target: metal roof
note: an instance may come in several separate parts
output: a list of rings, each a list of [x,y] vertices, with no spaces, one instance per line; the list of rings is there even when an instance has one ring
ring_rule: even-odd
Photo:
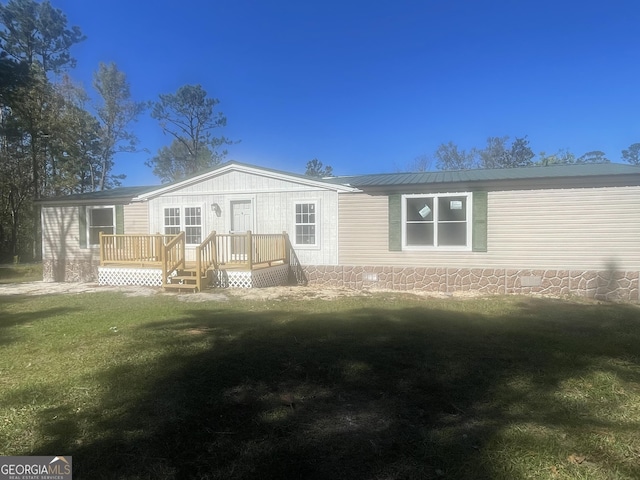
[[[47,204],[70,203],[105,203],[119,201],[129,201],[139,195],[158,188],[158,186],[130,186],[128,187],[121,187],[100,191],[75,194],[49,198],[40,199],[39,203]]]
[[[462,170],[458,171],[447,171],[377,174],[336,177],[324,180],[358,188],[375,187],[386,187],[430,184],[480,182],[512,180],[529,180],[553,178],[585,177],[640,174],[640,166],[621,164],[610,163],[606,164],[585,164],[541,166],[514,168]]]
[[[306,180],[361,189],[374,188],[387,189],[418,185],[426,185],[458,183],[535,180],[592,177],[618,177],[640,175],[640,166],[613,163],[601,164],[558,165],[495,169],[476,169],[472,170],[374,174],[332,177],[320,179],[236,162],[229,162],[215,168],[211,172],[235,165],[253,168],[274,174],[281,174]],[[91,204],[126,203],[139,196],[165,188],[171,185],[122,187],[108,190],[41,199],[39,203],[52,205],[65,203]]]

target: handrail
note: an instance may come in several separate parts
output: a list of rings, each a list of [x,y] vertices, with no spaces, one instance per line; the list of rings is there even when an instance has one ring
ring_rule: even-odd
[[[212,267],[217,270],[217,254],[215,238],[216,240],[216,232],[212,231],[206,239],[201,244],[196,247],[196,274],[197,272],[196,282],[197,290],[202,291],[202,279],[206,274],[207,271]]]
[[[164,287],[167,283],[167,277],[174,271],[179,269],[180,267],[185,268],[185,255],[186,233],[182,230],[178,235],[165,245],[162,251],[162,283]]]
[[[286,249],[286,258],[285,263],[289,265],[289,273],[290,277],[289,282],[299,285],[307,285],[308,281],[307,277],[294,249],[287,232],[283,232],[283,237],[285,241]]]

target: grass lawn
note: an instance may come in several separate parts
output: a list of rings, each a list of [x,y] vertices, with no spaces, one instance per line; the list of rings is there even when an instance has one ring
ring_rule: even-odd
[[[605,479],[639,479],[640,475],[640,308],[632,305],[599,304],[515,296],[467,299],[427,299],[399,293],[325,299],[247,301],[231,296],[227,301],[185,302],[172,295],[129,297],[114,292],[43,297],[0,297],[0,455],[73,455],[75,480],[126,479]]]

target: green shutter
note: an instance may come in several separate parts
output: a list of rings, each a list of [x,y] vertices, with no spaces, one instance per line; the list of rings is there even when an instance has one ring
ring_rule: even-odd
[[[393,194],[388,197],[388,202],[389,230],[388,234],[389,238],[389,251],[402,251],[402,227],[401,216],[402,204],[401,206],[402,198],[401,194]]]
[[[488,193],[479,191],[481,192],[473,192],[473,214],[472,243],[472,250],[476,252],[486,252],[487,250],[488,201]]]
[[[84,205],[79,207],[79,242],[80,248],[87,248],[87,227],[86,208]]]
[[[115,234],[124,234],[124,205],[115,205]]]

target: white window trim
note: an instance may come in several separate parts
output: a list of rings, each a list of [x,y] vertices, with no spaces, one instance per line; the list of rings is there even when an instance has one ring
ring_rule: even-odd
[[[111,209],[112,213],[113,226],[113,233],[116,234],[116,216],[115,205],[94,205],[85,207],[86,225],[86,244],[88,248],[99,249],[100,245],[99,242],[94,244],[91,243],[91,213],[93,210],[106,209]]]
[[[190,204],[186,205],[162,205],[162,230],[163,235],[167,227],[175,227],[175,225],[165,225],[165,209],[174,208],[178,208],[180,212],[180,216],[179,231],[186,232],[186,209],[191,208],[200,208],[200,216],[201,222],[200,226],[201,230],[201,235],[200,242],[202,242],[206,238],[205,231],[205,215],[206,213],[204,205],[199,205]],[[200,245],[200,243],[185,243],[188,246],[195,246]]]
[[[320,227],[321,218],[320,211],[320,199],[298,199],[293,201],[293,223],[292,234],[290,239],[293,246],[299,249],[316,250],[320,250],[321,246]],[[315,244],[298,244],[297,239],[296,228],[298,224],[296,221],[296,206],[303,204],[315,204]]]
[[[472,251],[472,237],[473,225],[472,210],[473,200],[471,192],[448,192],[446,193],[438,193],[410,194],[402,195],[401,210],[402,208],[402,220],[401,224],[402,232],[402,247],[403,251]],[[438,230],[437,212],[437,199],[445,197],[462,197],[466,197],[466,225],[467,229],[466,233],[467,245],[463,246],[413,246],[407,245],[406,231],[407,219],[407,198],[434,198],[434,209],[436,213],[434,215],[434,242],[437,238]]]

